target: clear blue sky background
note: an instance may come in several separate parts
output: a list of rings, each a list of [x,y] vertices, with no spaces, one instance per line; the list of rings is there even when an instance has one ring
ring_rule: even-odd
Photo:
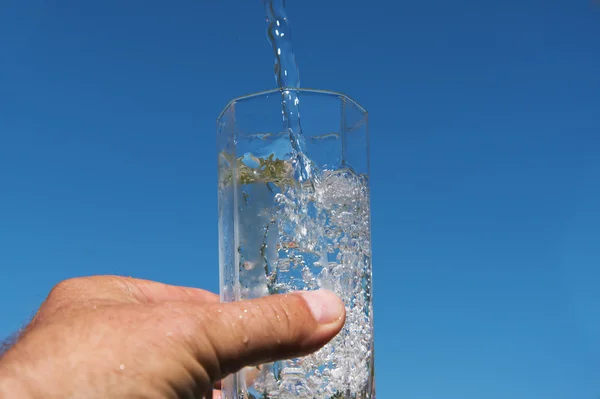
[[[377,386],[381,398],[438,399],[597,399],[600,395],[600,4],[589,0],[421,1],[289,0],[288,8],[303,86],[345,91],[370,110],[377,363]],[[274,87],[271,50],[266,40],[263,12],[260,0],[212,1],[79,1],[3,0],[0,9],[0,336],[6,336],[26,322],[54,283],[71,276],[116,273],[218,290],[216,189],[215,120],[223,106],[234,96]]]

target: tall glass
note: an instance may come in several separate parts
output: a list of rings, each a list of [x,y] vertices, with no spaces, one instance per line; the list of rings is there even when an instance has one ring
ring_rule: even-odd
[[[300,290],[330,289],[339,295],[345,303],[347,316],[343,330],[324,348],[309,356],[266,364],[246,375],[244,370],[226,379],[222,384],[223,398],[289,399],[374,398],[373,327],[371,285],[371,247],[367,113],[359,104],[343,94],[316,90],[296,90],[300,101],[302,132],[302,153],[307,156],[313,178],[307,180],[298,178],[298,152],[282,119],[282,90],[273,90],[236,99],[230,102],[219,117],[217,136],[219,175],[219,236],[221,301],[229,302]]]

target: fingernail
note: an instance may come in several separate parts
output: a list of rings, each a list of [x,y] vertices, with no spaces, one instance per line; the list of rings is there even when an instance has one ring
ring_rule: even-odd
[[[344,308],[343,304],[337,295],[330,291],[324,290],[320,290],[316,291],[302,291],[298,294],[302,295],[312,313],[315,320],[322,324],[327,324],[332,323],[338,320],[342,317]]]

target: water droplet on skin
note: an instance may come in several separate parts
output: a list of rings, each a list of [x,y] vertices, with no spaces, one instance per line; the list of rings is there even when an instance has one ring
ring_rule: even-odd
[[[240,314],[239,319],[243,319],[243,315],[241,315]]]
[[[249,311],[246,309],[244,309],[244,313],[247,313]]]
[[[170,337],[174,334],[173,333],[169,331],[168,333],[167,331],[165,335],[168,337]]]
[[[242,341],[246,346],[249,342],[249,338],[246,336],[244,336],[242,340]]]
[[[124,370],[125,369],[125,365],[123,364],[122,363],[119,367],[120,370]]]

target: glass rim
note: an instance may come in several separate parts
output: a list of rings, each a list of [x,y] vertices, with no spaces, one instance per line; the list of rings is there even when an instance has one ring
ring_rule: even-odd
[[[368,112],[363,106],[351,97],[341,92],[321,89],[303,88],[276,88],[252,93],[234,98],[230,100],[220,113],[217,119],[219,121],[231,106],[240,101],[263,97],[276,93],[280,93],[286,91],[294,91],[299,93],[316,94],[339,97],[350,102],[357,107],[360,112],[367,116]]]

